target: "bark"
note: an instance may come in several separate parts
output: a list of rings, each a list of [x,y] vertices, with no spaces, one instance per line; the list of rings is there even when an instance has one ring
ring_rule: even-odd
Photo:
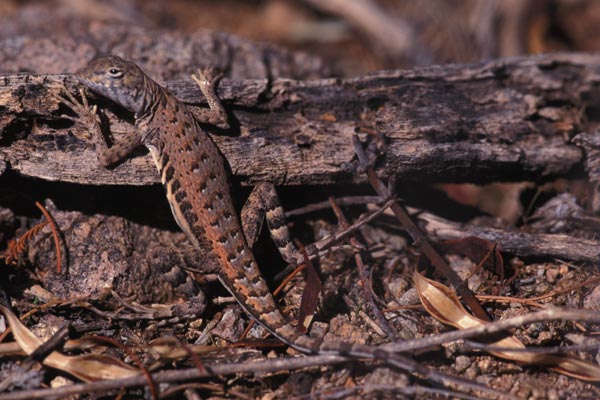
[[[363,177],[353,173],[354,152],[351,137],[357,131],[368,137],[376,131],[385,137],[385,155],[379,158],[378,169],[382,176],[396,175],[400,180],[442,182],[539,181],[570,175],[582,169],[583,153],[569,138],[580,132],[591,132],[598,101],[596,96],[600,66],[600,55],[568,53],[517,58],[466,65],[454,65],[381,72],[353,79],[289,80],[223,80],[218,91],[232,113],[233,132],[212,132],[215,140],[243,185],[268,180],[281,185],[322,184],[363,181]],[[100,168],[85,132],[57,115],[69,111],[51,96],[58,91],[56,83],[63,80],[74,91],[74,82],[69,75],[0,75],[0,164],[25,176],[49,180],[93,184],[147,185],[158,182],[159,178],[148,156],[133,157],[112,170]],[[122,132],[132,129],[130,114],[109,103],[99,100],[99,107],[109,119],[111,132]],[[168,82],[169,90],[188,103],[198,105],[203,101],[200,92],[191,80]]]
[[[498,245],[500,251],[523,257],[531,256],[583,262],[596,263],[600,261],[600,241],[562,234],[551,234],[522,232],[511,230],[505,230],[459,223],[446,220],[430,213],[419,213],[418,218],[421,222],[422,227],[431,239],[438,240],[445,240],[460,239],[470,236],[475,236],[489,241]]]

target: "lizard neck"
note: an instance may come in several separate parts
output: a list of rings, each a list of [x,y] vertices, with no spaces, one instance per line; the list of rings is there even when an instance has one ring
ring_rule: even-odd
[[[140,121],[148,123],[162,110],[164,110],[167,106],[168,99],[170,96],[164,88],[144,74],[143,79],[144,90],[139,91],[141,98],[139,101],[140,106],[139,110],[135,114],[136,123]]]
[[[138,131],[142,133],[141,138],[141,142],[149,148],[152,146],[162,149],[164,149],[167,137],[161,128],[161,122],[160,118],[155,118],[159,115],[163,115],[169,112],[168,105],[169,98],[162,87],[158,86],[153,96],[146,95],[144,101],[147,105],[141,113],[135,115],[135,124],[138,129]],[[156,164],[158,168],[160,166]]]

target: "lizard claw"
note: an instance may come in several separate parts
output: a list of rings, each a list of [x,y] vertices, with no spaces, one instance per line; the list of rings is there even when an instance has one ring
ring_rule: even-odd
[[[60,103],[67,105],[68,107],[72,109],[76,107],[77,100],[75,98],[66,87],[65,85],[61,83],[58,89],[58,93],[51,93],[51,96]]]
[[[202,87],[207,87],[213,89],[215,89],[222,78],[223,78],[224,74],[220,72],[214,67],[210,66],[202,69],[198,68],[195,74],[192,74],[192,78],[196,83]]]
[[[96,125],[99,123],[97,113],[97,105],[90,106],[83,88],[79,88],[79,93],[82,100],[80,101],[68,90],[64,84],[61,84],[59,88],[59,93],[53,93],[52,95],[56,100],[70,108],[77,116],[75,117],[63,114],[59,117],[70,120],[88,129],[91,125]]]
[[[92,115],[96,115],[97,108],[96,105],[90,107],[85,94],[84,90],[80,88],[79,91],[82,100],[80,102],[63,84],[58,94],[53,94],[53,97],[70,108],[74,112],[78,115],[79,118],[83,118],[88,117]],[[73,119],[72,117],[67,119]]]

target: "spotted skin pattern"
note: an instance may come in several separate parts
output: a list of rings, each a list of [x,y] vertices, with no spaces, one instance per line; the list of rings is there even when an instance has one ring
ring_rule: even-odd
[[[224,158],[209,136],[201,127],[189,108],[146,75],[136,64],[112,55],[94,60],[75,74],[81,84],[135,113],[136,134],[108,148],[102,136],[94,110],[89,108],[82,90],[83,104],[77,102],[75,98],[64,89],[66,95],[61,99],[72,108],[92,133],[100,162],[106,167],[126,157],[136,146],[143,144],[149,149],[160,175],[174,218],[192,243],[197,246],[202,238],[208,239],[221,264],[220,279],[248,314],[284,343],[302,352],[380,359],[404,369],[414,364],[413,360],[369,346],[340,342],[324,342],[299,333],[281,313],[260,272],[246,237],[256,237],[256,230],[249,232],[242,229],[229,192],[229,182]],[[296,250],[289,239],[283,212],[277,201],[267,200],[262,203],[272,235],[287,261],[294,260]],[[226,114],[214,90],[218,80],[209,69],[193,76],[208,101],[210,109],[204,122],[226,127]],[[272,186],[261,186],[265,199],[277,198]],[[249,213],[242,212],[242,220],[248,219]]]

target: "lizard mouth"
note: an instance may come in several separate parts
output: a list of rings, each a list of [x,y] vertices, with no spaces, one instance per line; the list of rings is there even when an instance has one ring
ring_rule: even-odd
[[[122,92],[119,87],[118,83],[110,82],[107,84],[93,79],[85,75],[85,68],[76,72],[75,75],[80,84],[86,87],[93,92],[102,96],[114,102],[128,110],[133,112],[135,111],[133,105],[128,102],[132,94]]]
[[[84,76],[84,69],[76,71],[75,76],[80,84],[90,89],[96,93],[106,96],[108,91],[103,85],[96,82]]]

